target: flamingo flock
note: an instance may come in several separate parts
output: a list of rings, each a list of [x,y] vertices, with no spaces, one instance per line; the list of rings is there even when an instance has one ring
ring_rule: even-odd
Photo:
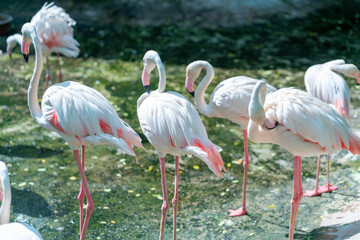
[[[340,74],[354,78],[360,83],[360,71],[354,64],[346,64],[342,59],[312,66],[307,70],[304,78],[307,92],[293,88],[277,89],[265,81],[243,76],[236,76],[220,82],[212,93],[208,104],[205,99],[205,91],[214,78],[214,69],[208,61],[194,61],[186,67],[185,89],[194,97],[194,106],[187,98],[176,92],[166,90],[166,77],[165,68],[157,51],[150,50],[145,53],[143,60],[142,84],[145,90],[137,102],[137,116],[143,133],[158,154],[161,176],[163,200],[161,211],[159,240],[164,239],[166,218],[169,207],[165,169],[165,156],[169,154],[175,156],[174,196],[172,200],[173,214],[173,239],[176,239],[176,224],[178,203],[179,163],[181,155],[192,155],[202,160],[216,176],[221,177],[226,170],[220,153],[222,148],[214,143],[209,136],[198,112],[206,116],[227,119],[241,127],[244,137],[244,149],[242,201],[241,207],[235,210],[229,210],[231,217],[240,216],[247,214],[246,203],[247,175],[250,161],[248,149],[248,138],[255,143],[270,143],[279,145],[294,156],[293,190],[289,228],[289,240],[294,238],[296,217],[302,196],[317,196],[322,193],[335,191],[337,187],[330,184],[329,169],[330,154],[346,149],[352,153],[360,155],[360,139],[349,127],[349,111],[350,99],[348,86]],[[62,82],[62,77],[59,53],[69,57],[77,57],[79,53],[79,44],[73,37],[73,27],[76,22],[61,8],[52,3],[45,4],[28,23],[24,23],[20,33],[7,38],[7,52],[10,56],[16,43],[20,44],[25,61],[29,61],[30,48],[32,44],[35,52],[35,66],[29,85],[27,97],[31,117],[43,128],[55,132],[65,140],[73,152],[80,175],[80,189],[77,197],[79,205],[79,230],[80,240],[84,240],[95,204],[92,198],[85,174],[85,147],[92,145],[109,145],[137,159],[134,147],[144,149],[140,136],[131,126],[121,119],[112,105],[101,93],[80,83],[69,81]],[[0,199],[2,203],[0,210],[0,236],[9,236],[5,239],[43,239],[38,231],[29,225],[18,223],[9,223],[11,195],[9,178],[6,165],[0,161]],[[301,158],[311,156],[318,156],[315,190],[303,193],[302,182]],[[48,86],[50,78],[48,55],[52,52],[58,53],[59,83]],[[323,154],[327,154],[327,185],[319,187],[320,159]],[[39,101],[39,85],[43,64],[43,56],[46,56],[46,82],[40,108]],[[151,91],[150,79],[151,73],[157,67],[159,79],[157,89]],[[194,85],[203,70],[207,71],[195,90]],[[84,203],[86,198],[87,205],[84,215]]]

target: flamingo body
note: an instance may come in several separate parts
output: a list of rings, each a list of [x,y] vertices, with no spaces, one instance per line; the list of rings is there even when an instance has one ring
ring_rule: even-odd
[[[183,96],[175,92],[170,92],[160,93],[155,91],[150,94],[144,93],[141,97],[138,104],[138,115],[143,133],[158,152],[159,157],[163,157],[167,154],[178,156],[185,154],[194,155],[203,160],[216,175],[222,176],[221,169],[224,168],[219,152],[221,148],[212,143],[208,138],[205,128],[194,106]]]
[[[95,90],[80,83],[68,81],[61,83],[55,84],[48,88],[44,94],[42,100],[42,108],[43,118],[37,121],[44,127],[50,130],[55,131],[63,137],[69,144],[72,149],[75,149],[82,145],[99,144],[105,144],[117,147],[129,155],[135,155],[132,146],[142,147],[140,137],[128,124],[118,117],[116,111],[110,103],[102,94]]]

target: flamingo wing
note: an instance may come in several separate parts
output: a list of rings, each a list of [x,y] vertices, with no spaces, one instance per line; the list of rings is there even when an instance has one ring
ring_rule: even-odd
[[[322,64],[314,65],[307,70],[305,74],[305,80],[306,90],[312,95],[316,97],[329,104],[335,105],[335,107],[341,115],[345,118],[349,120],[349,111],[350,97],[348,85],[342,76],[337,73],[340,71],[333,71],[339,69],[344,66],[351,64],[347,64],[342,60],[335,60]]]
[[[218,84],[212,94],[210,102],[221,116],[227,118],[236,123],[240,124],[239,119],[242,119],[248,121],[249,117],[248,108],[251,97],[252,92],[256,84],[259,80],[248,77],[242,76],[238,76],[225,80]],[[267,93],[270,93],[276,91],[276,88],[267,83]],[[246,128],[246,126],[242,126],[242,128]]]
[[[349,135],[350,127],[343,117],[331,107],[323,102],[319,99],[312,96],[306,92],[296,89],[288,88],[284,88],[268,96],[264,106],[266,116],[270,121],[278,123],[278,128],[281,128],[286,131],[295,134],[296,137],[301,138],[301,141],[311,142],[317,144],[326,152],[330,153],[336,150],[340,150],[343,146],[348,149],[349,145]]]
[[[142,101],[138,108],[138,115],[141,127],[144,134],[162,157],[168,153],[175,155],[188,154],[192,154],[202,159],[215,174],[221,176],[221,171],[224,167],[221,157],[219,153],[221,149],[209,140],[204,126],[194,106],[183,96],[175,92],[170,92],[162,93],[152,92],[148,98]]]
[[[82,84],[68,81],[63,83],[56,84],[50,87],[45,93],[42,100],[42,110],[47,122],[54,127],[57,131],[67,135],[75,137],[82,143],[85,141],[99,144],[109,142],[123,150],[130,155],[134,155],[131,146],[133,145],[141,147],[141,140],[139,136],[129,125],[119,118],[115,110],[109,101],[99,92]]]

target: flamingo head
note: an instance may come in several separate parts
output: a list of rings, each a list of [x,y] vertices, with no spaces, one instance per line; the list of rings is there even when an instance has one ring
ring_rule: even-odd
[[[189,64],[186,69],[186,74],[185,87],[188,92],[193,96],[194,96],[194,83],[195,81],[199,76],[201,72],[202,68],[201,63],[203,61],[196,61]]]
[[[157,61],[161,61],[159,56],[158,53],[152,50],[148,50],[150,51],[147,51],[143,58],[144,68],[143,67],[142,78],[142,83],[145,89],[148,94],[150,93],[150,78],[151,72],[156,66]]]
[[[24,24],[21,31],[23,36],[23,40],[21,46],[21,51],[23,55],[26,62],[28,62],[28,59],[30,50],[30,46],[33,36],[36,36],[36,30],[34,25],[30,23],[25,23],[27,24]]]

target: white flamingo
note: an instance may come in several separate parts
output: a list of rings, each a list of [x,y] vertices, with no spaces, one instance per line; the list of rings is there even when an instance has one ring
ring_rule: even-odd
[[[178,199],[178,180],[179,156],[183,154],[189,154],[194,155],[204,161],[210,169],[214,173],[218,176],[222,176],[221,169],[225,170],[220,153],[221,149],[209,140],[204,126],[194,106],[184,97],[178,93],[174,92],[165,92],[166,82],[166,77],[164,67],[158,54],[154,51],[150,50],[145,55],[143,59],[144,63],[144,67],[142,77],[142,83],[147,92],[141,95],[137,103],[137,110],[142,130],[145,135],[157,151],[160,161],[163,197],[162,214],[160,228],[160,235],[159,239],[163,239],[164,235],[164,227],[166,215],[168,208],[167,188],[165,174],[165,155],[170,154],[176,156],[175,163],[175,190],[174,197],[172,201],[174,213],[173,218],[173,238],[176,239],[176,218]],[[150,73],[157,66],[159,73],[159,86],[157,90],[150,92]]]
[[[34,25],[30,23],[26,23],[22,28],[23,42],[21,46],[21,50],[27,62],[31,41],[35,49],[35,56],[36,60],[34,72],[29,84],[28,95],[28,105],[32,116],[40,126],[57,133],[64,138],[74,153],[81,177],[81,183],[80,192],[78,196],[80,207],[80,239],[83,240],[85,237],[87,226],[94,207],[86,179],[84,170],[85,164],[85,146],[93,144],[98,145],[110,145],[118,148],[129,155],[135,156],[135,152],[131,149],[135,146],[142,148],[140,137],[129,125],[119,118],[115,110],[108,100],[99,92],[91,88],[79,83],[69,81],[52,85],[45,92],[42,98],[42,106],[40,109],[38,98],[38,85],[43,63],[40,41]],[[83,217],[84,189],[87,199],[87,204],[85,220],[82,225]],[[82,151],[80,160],[79,150],[80,146]]]
[[[233,77],[225,80],[218,84],[211,96],[209,104],[205,103],[204,95],[207,88],[213,79],[214,75],[213,67],[206,61],[195,61],[188,65],[186,69],[186,79],[185,86],[188,92],[195,97],[194,102],[199,112],[209,117],[216,117],[228,119],[234,123],[239,125],[243,130],[244,138],[244,156],[245,154],[243,165],[244,169],[243,186],[243,200],[242,207],[235,210],[229,210],[231,216],[238,216],[246,214],[246,196],[247,176],[249,161],[247,135],[247,127],[249,119],[248,107],[253,89],[259,80],[244,76]],[[202,69],[206,69],[206,74],[199,84],[195,92],[194,91],[194,83],[199,76]],[[267,83],[267,94],[276,91],[276,88]]]
[[[39,232],[33,227],[28,224],[24,223],[10,223],[10,217],[11,195],[11,188],[10,181],[6,164],[0,160],[0,199],[1,203],[0,212],[0,233],[1,239],[8,240],[43,240]]]
[[[76,58],[79,54],[79,43],[73,36],[73,27],[76,23],[65,11],[63,8],[56,6],[53,2],[49,4],[45,3],[41,9],[31,18],[31,23],[36,27],[42,49],[42,53],[46,56],[46,76],[45,89],[47,89],[50,78],[50,71],[48,57],[52,53],[57,53],[58,66],[59,70],[58,79],[60,83],[62,80],[61,66],[59,58],[59,53],[60,53],[67,57]],[[16,42],[21,45],[22,39],[22,35],[18,34],[13,35],[8,37],[6,41],[7,43],[7,52],[11,57],[12,49],[16,46]]]
[[[291,211],[289,233],[289,239],[293,239],[296,216],[301,199],[303,195],[302,188],[301,157],[308,157],[323,154],[329,154],[334,153],[342,149],[347,149],[354,154],[360,154],[360,139],[351,130],[349,125],[343,117],[334,109],[319,99],[303,91],[292,88],[284,88],[266,96],[266,85],[263,81],[258,83],[254,89],[250,102],[249,107],[250,120],[248,126],[248,133],[251,140],[257,143],[273,143],[281,146],[294,155],[294,179],[293,196],[291,202]]]
[[[350,121],[349,115],[350,95],[348,86],[345,80],[340,74],[350,77],[355,78],[360,82],[360,71],[354,64],[346,64],[344,60],[340,59],[327,62],[323,64],[319,64],[312,66],[306,71],[304,79],[307,92],[332,106],[346,119]],[[319,188],[318,184],[319,180],[320,166],[321,155],[319,155],[317,164],[316,183],[314,191],[306,190],[303,196],[317,196],[325,192],[331,192],[337,189],[339,187],[330,185],[329,168],[330,155],[327,155],[327,184]]]

